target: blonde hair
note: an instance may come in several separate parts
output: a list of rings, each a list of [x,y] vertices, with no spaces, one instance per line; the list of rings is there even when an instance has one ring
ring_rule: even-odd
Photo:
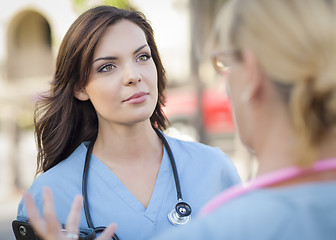
[[[306,165],[312,163],[316,157],[316,150],[320,140],[335,127],[336,123],[336,0],[235,0],[230,3],[232,14],[230,26],[223,32],[229,34],[222,39],[228,40],[230,46],[238,50],[249,49],[255,53],[260,64],[266,74],[277,86],[288,90],[288,96],[284,95],[288,103],[293,122],[300,138],[301,147],[298,151],[299,163]]]

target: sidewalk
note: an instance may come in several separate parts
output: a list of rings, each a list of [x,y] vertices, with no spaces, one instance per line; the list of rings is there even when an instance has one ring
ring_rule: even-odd
[[[6,136],[0,133],[0,151],[3,153],[0,157],[0,240],[13,240],[14,236],[12,232],[11,222],[16,218],[18,205],[23,195],[24,190],[19,190],[15,190],[13,186],[13,170],[10,162],[8,153],[9,145]],[[34,141],[34,136],[32,131],[21,133],[19,145],[17,148],[17,163],[19,167],[18,169],[19,183],[23,189],[25,189],[29,187],[33,180],[36,166],[36,149]]]
[[[12,232],[11,222],[15,219],[16,219],[16,214],[18,205],[23,193],[16,192],[18,193],[9,194],[8,196],[0,198],[0,239],[3,240],[10,240],[14,239],[14,236]]]

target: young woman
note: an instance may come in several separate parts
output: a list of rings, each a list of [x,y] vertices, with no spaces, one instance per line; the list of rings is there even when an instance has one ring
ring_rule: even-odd
[[[247,188],[235,187],[219,195],[201,210],[201,217],[189,225],[155,239],[226,239],[235,240],[256,239],[260,240],[273,239],[316,239],[331,240],[336,238],[336,65],[336,0],[232,0],[218,20],[223,24],[228,24],[229,28],[221,27],[220,31],[222,51],[216,52],[214,60],[216,68],[227,76],[237,123],[241,139],[255,154],[259,162],[259,176],[249,184]]]
[[[153,36],[152,28],[141,13],[107,6],[101,6],[89,10],[81,15],[72,25],[65,36],[59,50],[56,66],[56,70],[49,94],[41,101],[37,110],[35,124],[38,147],[38,172],[43,172],[34,182],[29,190],[41,213],[43,206],[42,188],[47,185],[53,192],[56,215],[61,223],[65,223],[75,195],[84,193],[84,206],[79,223],[80,228],[90,227],[98,230],[112,222],[118,223],[117,233],[120,239],[147,239],[165,229],[172,228],[174,224],[187,223],[193,215],[197,214],[201,206],[222,190],[241,182],[233,164],[220,150],[200,144],[181,141],[167,136],[161,132],[166,127],[167,121],[162,109],[165,100],[163,92],[166,86],[166,77]],[[27,220],[27,212],[22,201],[18,210],[18,219]]]

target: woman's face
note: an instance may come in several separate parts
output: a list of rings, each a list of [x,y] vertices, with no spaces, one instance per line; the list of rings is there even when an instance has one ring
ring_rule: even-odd
[[[235,121],[236,126],[240,136],[243,142],[248,145],[249,137],[249,124],[250,126],[248,111],[248,105],[244,98],[244,93],[246,89],[247,81],[247,73],[244,66],[243,62],[237,59],[236,55],[234,50],[228,50],[221,53],[221,58],[220,60],[223,64],[223,66],[229,66],[223,73],[227,82],[227,86],[230,98],[232,103],[233,109],[233,113]]]
[[[87,84],[83,90],[81,99],[77,96],[81,100],[90,99],[97,113],[98,117],[99,123],[107,122],[108,124],[125,125],[131,125],[148,120],[154,111],[158,99],[157,72],[154,62],[151,56],[151,51],[147,43],[145,35],[142,29],[132,22],[127,20],[122,20],[107,28],[98,43],[94,52],[90,75]]]
[[[245,107],[244,105],[244,101],[242,101],[242,93],[243,95],[242,89],[244,89],[242,78],[243,78],[241,63],[237,62],[236,61],[232,59],[232,63],[230,65],[230,71],[228,74],[228,86],[231,98],[232,106],[233,104],[234,115],[235,121],[241,138],[244,142],[245,136],[245,131],[244,129],[247,122],[245,116],[244,111]]]

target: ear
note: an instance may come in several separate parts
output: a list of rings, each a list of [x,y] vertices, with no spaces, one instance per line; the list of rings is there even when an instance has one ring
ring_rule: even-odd
[[[242,96],[242,100],[244,101],[248,101],[260,96],[265,77],[265,76],[254,53],[250,50],[246,50],[242,52],[243,62],[246,72],[247,76],[247,80],[246,82],[247,86],[245,92],[243,92]]]
[[[77,84],[74,89],[74,95],[78,100],[85,101],[89,100],[89,97],[85,89],[86,88],[80,88]]]

